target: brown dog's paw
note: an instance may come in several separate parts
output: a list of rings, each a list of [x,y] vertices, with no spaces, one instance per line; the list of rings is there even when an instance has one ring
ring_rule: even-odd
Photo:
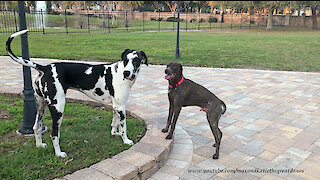
[[[167,135],[165,139],[172,139],[172,135],[168,134],[170,135]]]
[[[213,157],[213,159],[218,159],[219,155],[218,154],[214,154]]]
[[[168,132],[168,129],[164,128],[165,129],[162,129],[163,134],[164,133]]]

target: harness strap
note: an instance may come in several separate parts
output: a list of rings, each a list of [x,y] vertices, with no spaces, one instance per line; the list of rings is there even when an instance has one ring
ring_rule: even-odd
[[[169,88],[174,89],[181,85],[184,80],[184,77],[182,76],[181,80],[177,84],[174,84],[174,87],[169,83]],[[169,81],[168,82],[169,82]]]

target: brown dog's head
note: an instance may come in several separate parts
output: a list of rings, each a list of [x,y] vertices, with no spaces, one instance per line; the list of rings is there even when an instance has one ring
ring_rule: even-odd
[[[183,76],[182,72],[183,68],[182,70],[182,65],[180,63],[172,62],[168,64],[167,63],[167,68],[165,70],[165,74],[166,74],[165,78],[166,80],[175,81],[179,81],[182,77]]]

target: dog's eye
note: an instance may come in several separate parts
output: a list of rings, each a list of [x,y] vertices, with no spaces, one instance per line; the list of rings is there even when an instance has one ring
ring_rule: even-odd
[[[141,61],[140,59],[136,58],[133,60],[133,65],[139,65]]]

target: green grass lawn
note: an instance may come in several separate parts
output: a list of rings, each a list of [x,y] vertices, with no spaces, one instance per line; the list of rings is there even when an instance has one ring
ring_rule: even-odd
[[[179,61],[185,65],[194,66],[202,66],[232,68],[245,68],[299,71],[320,71],[320,31],[302,30],[281,30],[269,31],[258,29],[253,29],[249,30],[216,30],[203,32],[198,32],[184,31],[180,33],[180,46],[181,60],[175,60],[176,38],[176,32],[146,32],[124,33],[93,33],[51,34],[46,35],[38,34],[31,34],[29,37],[29,46],[31,58],[40,57],[49,58],[100,61],[115,61],[119,60],[122,52],[127,48],[139,50],[143,50],[146,54],[151,64],[165,64],[172,61]],[[20,40],[16,39],[13,43],[14,52],[20,55]],[[0,42],[4,44],[9,35],[0,35]],[[3,47],[0,51],[0,55],[7,55],[6,51]]]
[[[56,177],[60,177],[91,165],[128,149],[130,146],[123,143],[121,137],[109,135],[111,130],[110,126],[112,118],[112,113],[99,107],[76,103],[66,103],[65,113],[61,129],[61,137],[60,141],[61,149],[67,153],[68,157],[63,159],[55,156],[54,150],[50,136],[52,123],[49,111],[47,111],[44,122],[48,129],[48,133],[43,134],[43,142],[47,144],[46,148],[36,148],[34,138],[24,138],[19,136],[14,132],[21,126],[23,100],[20,98],[0,95],[0,149],[1,153],[0,160],[0,175],[1,179],[53,179]],[[127,120],[128,137],[137,143],[145,133],[146,129],[144,122],[129,117]]]

